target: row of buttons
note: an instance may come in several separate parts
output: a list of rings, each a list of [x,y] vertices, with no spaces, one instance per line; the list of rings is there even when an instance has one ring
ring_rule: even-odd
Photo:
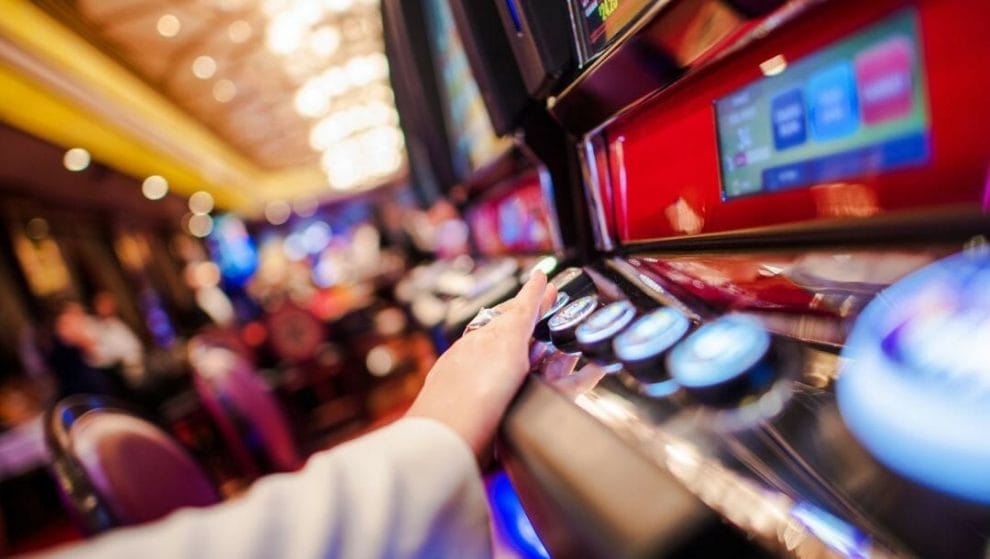
[[[550,342],[559,350],[570,353],[582,353],[585,357],[603,365],[618,363],[641,383],[650,384],[673,381],[679,385],[696,401],[715,406],[732,405],[748,395],[762,391],[774,381],[775,339],[754,319],[738,315],[726,316],[696,328],[684,314],[672,307],[662,307],[641,315],[631,302],[622,300],[603,305],[596,294],[581,295],[594,289],[590,277],[578,268],[570,268],[553,278],[559,292],[554,306],[538,323],[534,336],[541,341]]]

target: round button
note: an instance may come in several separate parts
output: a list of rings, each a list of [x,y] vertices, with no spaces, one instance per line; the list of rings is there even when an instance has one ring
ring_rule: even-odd
[[[598,298],[594,295],[589,295],[578,299],[566,305],[549,320],[548,324],[551,340],[558,349],[567,352],[574,352],[579,349],[575,336],[577,327],[598,308]]]
[[[759,393],[771,384],[775,376],[768,358],[771,347],[771,336],[756,319],[738,315],[729,315],[703,326],[673,348],[668,358],[668,366],[671,376],[698,402],[717,406],[734,404],[749,395]]]
[[[615,361],[615,356],[612,349],[612,338],[632,322],[636,315],[636,309],[630,302],[625,300],[614,302],[605,306],[595,312],[579,325],[575,333],[576,339],[583,353],[590,358],[603,362],[610,363]]]
[[[990,435],[986,434],[990,421],[990,254],[973,251],[942,260],[902,279],[867,306],[852,331],[842,354],[848,363],[837,381],[836,392],[840,412],[851,432],[881,463],[903,476],[937,490],[983,504],[990,504]]]
[[[557,293],[555,301],[551,308],[538,321],[534,329],[534,338],[543,342],[547,342],[551,341],[548,323],[551,317],[569,303],[571,298],[567,293],[562,291]]]
[[[662,307],[638,319],[626,330],[616,337],[613,344],[615,354],[628,372],[641,381],[648,383],[660,382],[669,379],[669,374],[665,366],[664,361],[669,349],[687,333],[691,325],[689,319],[681,312],[671,307]]]
[[[557,288],[558,292],[565,292],[572,297],[576,297],[585,292],[593,289],[594,285],[590,276],[582,269],[578,267],[572,267],[564,269],[549,282]]]

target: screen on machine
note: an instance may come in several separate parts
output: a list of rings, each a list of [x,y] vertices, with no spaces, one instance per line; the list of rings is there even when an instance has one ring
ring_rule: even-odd
[[[777,56],[760,65],[766,76],[715,102],[716,121],[723,197],[727,199],[748,195],[871,176],[894,169],[925,163],[930,158],[929,120],[916,12],[908,9],[816,53],[792,63]]]
[[[473,76],[461,38],[458,33],[450,6],[446,0],[427,0],[424,4],[429,36],[444,105],[444,115],[453,151],[455,170],[461,179],[472,171],[482,166],[508,147],[511,142],[508,138],[499,138],[494,131],[478,85]]]
[[[581,40],[585,58],[591,58],[603,50],[644,8],[651,3],[647,0],[577,0],[574,5],[574,10],[580,13],[580,22]]]

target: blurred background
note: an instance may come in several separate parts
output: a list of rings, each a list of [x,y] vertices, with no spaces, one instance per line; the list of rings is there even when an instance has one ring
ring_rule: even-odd
[[[433,191],[410,187],[405,143],[391,85],[378,0],[71,0],[3,1],[0,5],[0,307],[0,510],[6,551],[26,551],[76,539],[96,528],[66,503],[64,480],[51,480],[53,419],[44,412],[73,394],[98,394],[163,428],[195,457],[222,497],[239,494],[261,474],[298,468],[309,453],[348,439],[398,417],[411,402],[435,358],[461,330],[463,318],[446,323],[452,303],[469,319],[477,305],[464,303],[500,281],[500,296],[509,295],[520,271],[553,263],[552,229],[538,179],[529,176],[520,196],[495,193],[467,215]],[[269,418],[241,394],[247,385],[259,390],[273,410]],[[483,130],[477,154],[504,148],[491,130]],[[508,237],[499,234],[498,221],[511,224]],[[472,111],[483,110],[475,85]],[[484,245],[469,240],[472,226]]]

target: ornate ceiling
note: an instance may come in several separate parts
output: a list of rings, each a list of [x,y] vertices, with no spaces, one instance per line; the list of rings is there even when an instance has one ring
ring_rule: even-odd
[[[403,175],[402,147],[383,48],[378,0],[33,0],[0,0],[0,11],[12,15],[6,30],[0,21],[0,78],[5,69],[24,91],[20,103],[68,105],[108,133],[126,136],[142,154],[110,149],[115,143],[98,134],[80,135],[64,130],[38,130],[57,127],[31,122],[43,118],[0,108],[0,118],[64,145],[81,145],[132,175],[162,174],[181,191],[210,190],[220,205],[255,212],[267,203],[312,198],[322,199],[387,183]],[[32,99],[27,89],[48,93],[50,99]],[[46,114],[66,112],[54,106]]]

